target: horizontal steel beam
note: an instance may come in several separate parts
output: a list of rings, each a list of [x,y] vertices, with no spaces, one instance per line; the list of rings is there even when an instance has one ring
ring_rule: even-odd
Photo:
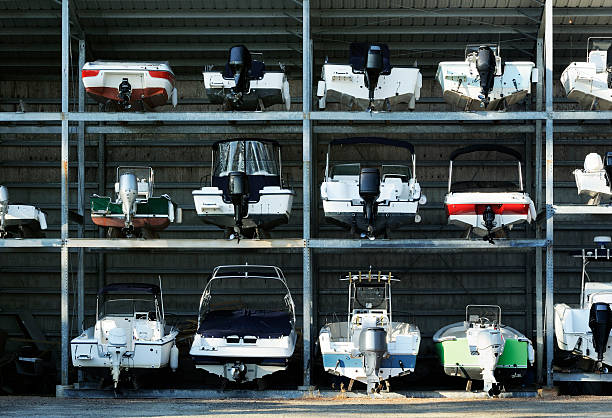
[[[430,112],[346,112],[340,111],[336,112],[329,111],[325,112],[312,112],[309,119],[316,120],[379,121],[427,121],[440,122],[463,121],[486,122],[492,121],[515,120],[545,120],[548,115],[544,112],[497,112],[493,111],[463,112],[459,111],[453,112],[442,112],[438,111]]]
[[[153,239],[149,240],[139,239],[101,239],[71,238],[66,241],[69,248],[94,248],[115,249],[138,248],[148,249],[155,248],[182,249],[233,250],[273,248],[280,249],[299,249],[304,248],[304,240],[300,239],[279,239],[257,240],[245,239],[241,240],[213,239]]]
[[[318,249],[410,249],[433,250],[511,250],[515,250],[528,251],[534,247],[546,247],[546,240],[536,239],[519,239],[515,240],[501,239],[495,240],[495,245],[483,240],[453,239],[408,239],[386,240],[382,239],[372,240],[346,239],[309,239],[306,244],[311,248]]]

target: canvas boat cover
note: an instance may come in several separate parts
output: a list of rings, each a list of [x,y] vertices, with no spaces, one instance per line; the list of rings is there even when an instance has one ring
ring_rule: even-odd
[[[203,338],[224,338],[230,336],[254,336],[258,338],[279,338],[283,336],[289,336],[292,328],[289,313],[285,311],[251,310],[246,309],[238,310],[216,310],[208,312],[200,324],[198,332]]]

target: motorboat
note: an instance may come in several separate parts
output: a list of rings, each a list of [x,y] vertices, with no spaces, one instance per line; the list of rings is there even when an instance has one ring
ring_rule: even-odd
[[[294,302],[283,272],[277,266],[251,265],[223,265],[215,268],[203,292],[200,302],[197,330],[190,350],[190,354],[196,367],[223,378],[223,385],[229,381],[240,383],[255,381],[262,387],[264,376],[287,369],[288,363],[294,352],[297,338]],[[255,297],[248,301],[237,302],[234,297],[227,299],[227,288],[251,289],[254,293],[264,287],[270,294],[266,297]]]
[[[210,184],[192,192],[197,213],[205,223],[212,224],[225,229],[229,238],[252,237],[266,237],[269,231],[279,225],[287,223],[290,215],[294,196],[294,192],[283,185],[280,147],[276,141],[261,139],[232,139],[217,142],[213,144]]]
[[[320,331],[318,340],[323,360],[323,367],[329,373],[366,384],[368,393],[381,391],[384,382],[389,389],[389,379],[414,372],[421,339],[419,328],[412,323],[392,321],[392,297],[391,290],[392,284],[400,281],[390,273],[374,272],[370,270],[366,272],[351,273],[340,279],[348,284],[348,317],[346,322],[331,322],[324,325]]]
[[[612,197],[612,152],[605,153],[605,163],[599,154],[595,153],[589,153],[585,158],[583,169],[576,169],[573,173],[575,177],[576,184],[579,195],[585,195],[590,197],[588,205],[598,205],[602,204],[602,199],[606,200],[608,206]]]
[[[466,317],[464,322],[457,322],[446,326],[437,331],[432,338],[446,375],[457,376],[468,379],[467,389],[471,389],[471,381],[482,380],[484,391],[491,396],[497,395],[501,392],[503,385],[513,379],[524,377],[528,367],[534,365],[534,351],[531,341],[518,331],[501,323],[501,308],[496,305],[467,305],[466,310]]]
[[[404,141],[375,137],[339,138],[331,141],[328,147],[325,178],[321,185],[321,194],[326,220],[351,230],[352,234],[361,233],[362,237],[373,239],[381,233],[388,237],[391,231],[407,223],[420,222],[422,217],[417,213],[418,206],[426,204],[427,198],[422,192],[416,177],[416,158],[413,145]],[[335,156],[340,156],[344,159],[353,157],[360,162],[364,157],[385,148],[396,153],[399,163],[380,164],[361,162],[339,163],[331,164],[332,148]]]
[[[468,227],[468,237],[470,232],[484,236],[484,239],[493,243],[493,233],[500,235],[511,229],[513,225],[525,222],[529,223],[536,218],[536,212],[534,204],[528,194],[524,191],[521,165],[522,157],[520,153],[508,147],[497,145],[473,145],[453,151],[450,156],[450,162],[448,186],[448,192],[445,198],[445,206],[449,223]],[[491,151],[511,156],[516,160],[518,168],[518,182],[506,181],[476,180],[472,177],[469,181],[459,181],[453,182],[453,163],[459,157],[466,154],[485,151]]]
[[[465,48],[465,61],[444,61],[439,63],[436,77],[443,91],[443,96],[446,102],[465,110],[502,110],[525,99],[527,95],[531,93],[531,82],[537,82],[537,70],[533,62],[523,61],[502,61],[499,45],[491,44],[483,45],[469,45]]]
[[[178,94],[175,85],[175,76],[168,62],[131,62],[109,61],[96,61],[85,63],[82,69],[82,80],[87,94],[97,102],[103,104],[108,110],[150,110],[166,104],[170,100],[173,106],[176,106]]]
[[[46,216],[44,212],[34,206],[18,204],[9,204],[9,192],[6,186],[0,185],[0,238],[39,238],[44,236],[42,230],[47,230]]]
[[[407,104],[410,110],[414,110],[416,103],[420,96],[420,89],[422,85],[422,76],[418,68],[392,66],[390,62],[390,52],[387,44],[379,44],[351,43],[349,64],[333,64],[326,62],[323,66],[321,77],[323,79],[318,82],[317,95],[319,99],[319,109],[325,109],[328,102],[338,102],[351,109],[372,110],[390,110],[392,106],[402,103]]]
[[[283,64],[277,71],[268,70],[263,61],[253,59],[251,52],[243,45],[237,45],[230,48],[227,61],[222,71],[215,71],[211,68],[205,68],[203,75],[206,94],[211,103],[223,105],[224,110],[261,111],[268,107],[279,104],[284,106],[286,110],[290,109],[291,102],[289,85]]]
[[[161,286],[137,283],[115,283],[102,288],[97,294],[96,321],[95,325],[86,329],[77,337],[71,341],[71,355],[73,367],[90,369],[106,369],[110,371],[115,390],[119,385],[122,372],[127,372],[129,379],[153,369],[160,369],[170,366],[173,371],[178,368],[178,349],[174,343],[179,330],[166,323]]]
[[[156,197],[154,195],[154,170],[150,167],[139,167],[119,166],[116,171],[117,179],[115,183],[115,198],[94,194],[91,198],[91,216],[93,223],[99,226],[108,228],[107,232],[108,238],[129,237],[158,238],[158,232],[168,227],[170,223],[182,223],[182,211],[174,201],[166,194]]]
[[[568,98],[577,102],[582,108],[592,110],[612,110],[612,38],[588,38],[587,45],[587,53],[586,62],[571,62],[562,73],[560,81],[564,88]]]
[[[599,282],[591,281],[586,267],[593,262],[607,263],[612,262],[612,254],[610,248],[611,237],[607,236],[599,236],[594,238],[595,248],[586,248],[573,256],[582,259],[582,278],[580,300],[579,306],[571,307],[564,303],[554,304],[554,327],[557,346],[558,350],[555,357],[555,363],[563,368],[573,368],[577,367],[590,372],[607,373],[612,365],[612,354],[610,350],[610,332],[612,328],[612,311],[610,305],[612,301],[612,282]]]

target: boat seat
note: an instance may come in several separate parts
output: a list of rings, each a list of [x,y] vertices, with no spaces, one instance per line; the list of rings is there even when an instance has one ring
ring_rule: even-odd
[[[218,310],[210,311],[205,315],[198,328],[198,333],[205,338],[224,338],[228,336],[254,336],[258,338],[277,338],[290,335],[292,328],[289,313],[285,311],[257,310],[241,309],[239,310]]]
[[[522,191],[517,183],[506,181],[459,181],[451,183],[451,192],[522,192]]]
[[[249,72],[249,79],[255,79],[259,80],[263,78],[264,77],[265,69],[265,65],[263,62],[259,61],[253,60],[251,66],[251,68]]]

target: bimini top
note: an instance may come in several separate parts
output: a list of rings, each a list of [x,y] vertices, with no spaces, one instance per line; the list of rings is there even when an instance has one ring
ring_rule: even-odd
[[[368,51],[370,47],[377,47],[381,50],[383,61],[383,68],[382,73],[387,74],[391,72],[390,53],[388,46],[382,43],[374,43],[370,44],[366,43],[350,43],[350,54],[349,63],[354,71],[364,71]]]
[[[409,150],[411,154],[414,154],[414,146],[410,143],[405,141],[385,138],[381,137],[349,137],[347,138],[341,138],[335,139],[330,142],[330,145],[358,144],[376,144],[399,147],[404,148]]]
[[[141,293],[152,294],[157,295],[161,293],[159,286],[151,284],[139,283],[116,283],[103,287],[98,293],[98,295],[106,294],[111,293]]]
[[[458,149],[454,151],[450,154],[449,160],[454,161],[458,157],[462,155],[474,152],[483,151],[494,151],[502,153],[509,155],[513,157],[518,161],[522,162],[522,155],[517,151],[513,149],[500,145],[486,144],[481,145],[473,145]]]
[[[280,146],[279,145],[278,141],[270,139],[252,138],[233,138],[235,139],[230,139],[220,140],[213,143],[213,147],[217,147],[218,145],[223,143],[240,142],[246,142],[251,141],[255,142],[268,143],[276,146]]]

